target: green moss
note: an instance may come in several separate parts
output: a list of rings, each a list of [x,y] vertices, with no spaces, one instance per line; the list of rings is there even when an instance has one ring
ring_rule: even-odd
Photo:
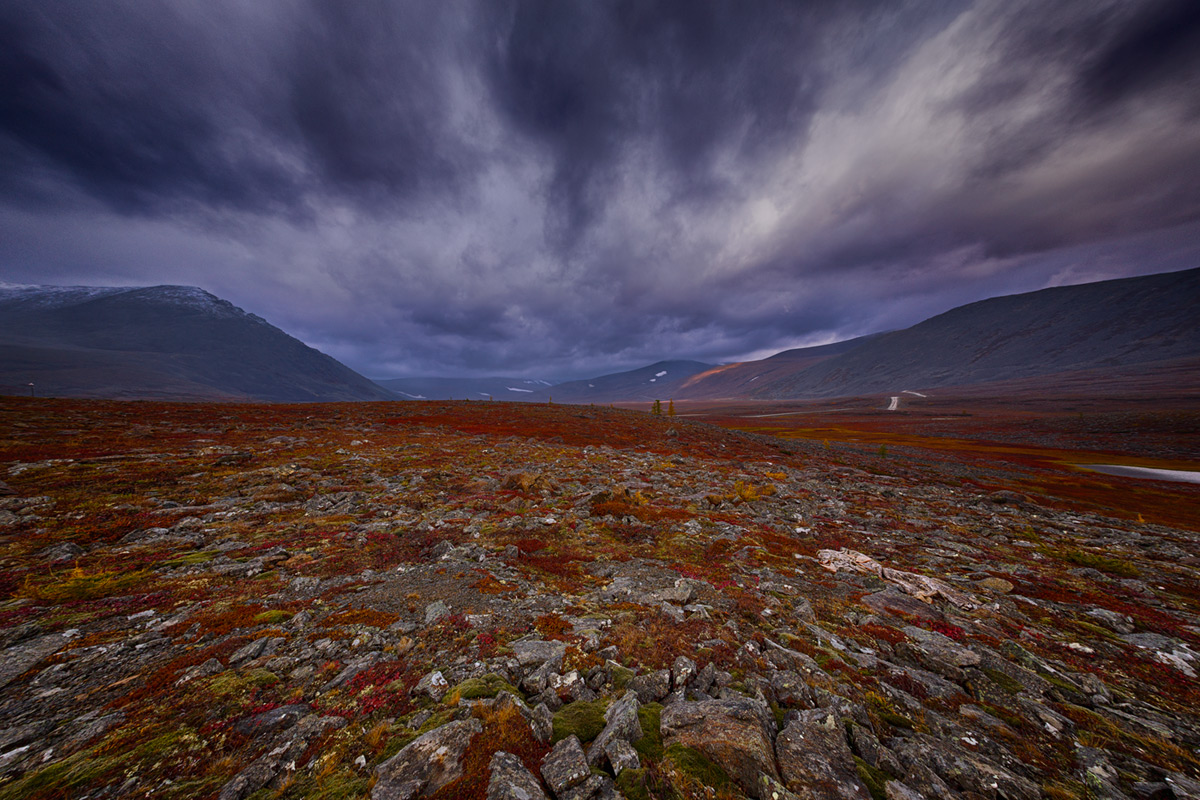
[[[1057,688],[1067,693],[1069,697],[1079,697],[1084,695],[1081,689],[1062,678],[1051,673],[1040,673],[1041,677]]]
[[[370,775],[360,775],[351,770],[342,769],[334,772],[318,779],[310,774],[296,773],[296,777],[284,797],[302,797],[308,800],[358,800],[367,798],[370,792],[369,785]],[[265,788],[249,796],[246,800],[270,800],[280,796],[278,790]]]
[[[827,672],[837,668],[836,665],[845,663],[841,656],[822,648],[816,652],[813,658],[823,670]]]
[[[1014,678],[999,670],[993,668],[985,667],[982,670],[986,676],[1002,689],[1009,694],[1016,694],[1022,690],[1022,684]]]
[[[83,792],[97,785],[99,778],[113,765],[105,760],[96,758],[94,751],[89,750],[74,754],[62,760],[48,764],[26,775],[21,779],[0,789],[0,800],[33,800],[37,798],[70,795]]]
[[[1039,552],[1075,564],[1100,570],[1120,577],[1135,578],[1140,576],[1140,571],[1132,564],[1125,560],[1074,549],[1067,549],[1059,551],[1044,546],[1038,548]]]
[[[289,619],[294,615],[281,609],[272,609],[261,613],[255,616],[254,621],[260,624],[275,624],[283,622]]]
[[[500,676],[494,673],[490,673],[478,678],[468,679],[452,689],[446,696],[446,702],[451,705],[456,705],[455,700],[467,700],[494,697],[502,691],[507,691],[520,697],[519,691]]]
[[[401,733],[395,734],[388,739],[380,755],[376,758],[374,763],[380,763],[390,758],[395,755],[417,737],[416,732],[406,729]]]
[[[421,735],[451,722],[454,718],[454,711],[450,709],[446,709],[433,714],[416,732],[417,735]]]
[[[161,789],[161,795],[164,799],[206,797],[215,796],[230,777],[229,775],[207,775],[202,777],[178,780],[169,787]]]
[[[589,742],[597,736],[605,727],[603,716],[608,704],[606,700],[601,699],[593,701],[577,701],[564,706],[553,716],[552,742],[555,743],[574,734],[578,737],[581,743]]]
[[[1004,722],[1013,728],[1019,730],[1025,727],[1026,723],[1025,719],[1017,714],[1005,708],[983,701],[978,701],[978,705],[988,713]]]
[[[616,786],[627,800],[652,800],[646,784],[646,769],[624,769],[616,780]]]
[[[785,710],[775,701],[771,701],[769,705],[776,722],[777,729],[782,730],[784,726],[784,718],[786,714]]]
[[[1124,643],[1113,631],[1098,625],[1082,620],[1075,620],[1072,624],[1076,627],[1081,629],[1091,634],[1115,643]]]
[[[201,745],[200,740],[193,729],[187,726],[181,727],[161,733],[153,738],[138,745],[129,756],[131,760],[138,762],[156,761],[185,749],[198,749]]]
[[[313,790],[301,795],[312,800],[349,800],[368,797],[370,789],[369,785],[370,775],[358,775],[349,770],[340,770],[321,779]]]
[[[274,673],[264,669],[255,669],[245,673],[239,673],[232,670],[228,670],[215,676],[209,684],[210,691],[219,696],[228,696],[250,691],[252,689],[275,684],[280,680]]]
[[[623,691],[635,675],[634,671],[618,664],[611,669],[613,686],[618,691]]]
[[[666,748],[666,758],[672,762],[683,774],[704,786],[718,790],[730,787],[731,781],[727,773],[718,765],[699,750],[675,743]]]
[[[886,793],[885,786],[888,781],[894,779],[889,774],[869,764],[858,756],[854,756],[856,770],[860,778],[866,786],[873,800],[886,800]]]
[[[643,735],[639,740],[633,743],[635,748],[643,762],[660,762],[664,754],[661,735],[660,721],[662,706],[657,703],[650,703],[641,706],[638,711],[638,716]]]
[[[196,551],[166,560],[163,564],[170,567],[186,566],[204,563],[213,559],[219,554],[219,551]]]
[[[881,720],[894,727],[908,729],[915,729],[915,723],[910,719],[895,712],[879,708],[877,712]]]

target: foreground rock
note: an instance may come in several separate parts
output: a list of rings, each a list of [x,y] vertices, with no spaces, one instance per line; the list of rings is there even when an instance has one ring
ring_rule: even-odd
[[[757,798],[760,784],[759,775],[765,774],[772,778],[779,779],[772,741],[775,727],[768,708],[752,700],[711,700],[696,702],[681,702],[665,707],[661,717],[661,728],[664,745],[678,744],[698,750],[718,765],[750,796]]]
[[[461,760],[473,736],[483,731],[479,720],[472,720],[453,722],[422,735],[375,769],[377,781],[371,793],[372,800],[407,800],[432,794],[462,774]]]
[[[543,760],[541,767],[541,776],[557,798],[563,796],[567,791],[585,782],[591,775],[584,753],[577,736],[573,735],[558,742]]]
[[[499,750],[493,756],[489,766],[489,781],[487,789],[487,800],[549,800],[539,781],[516,756]]]
[[[811,800],[869,800],[869,792],[857,774],[853,755],[847,743],[842,723],[835,714],[824,710],[811,710],[800,713],[778,736],[775,745],[782,780],[787,789]]]

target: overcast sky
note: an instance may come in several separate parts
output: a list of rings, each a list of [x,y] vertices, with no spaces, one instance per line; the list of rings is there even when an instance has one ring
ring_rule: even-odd
[[[908,325],[967,301],[1054,285],[1200,266],[1200,2],[1079,0],[746,2],[558,0],[534,3],[301,0],[7,0],[0,5],[0,280],[25,283],[124,285],[199,284],[371,376],[502,374],[570,378],[629,368],[665,358],[726,361]]]

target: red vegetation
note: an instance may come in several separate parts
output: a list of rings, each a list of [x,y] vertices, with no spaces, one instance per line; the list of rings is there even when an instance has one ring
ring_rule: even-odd
[[[484,729],[473,738],[462,760],[462,775],[431,796],[431,800],[484,800],[487,795],[487,787],[490,776],[489,765],[492,757],[496,752],[503,751],[516,755],[533,774],[538,774],[542,760],[549,751],[550,745],[536,742],[528,725],[515,705],[503,705],[498,708],[479,707],[476,713]]]

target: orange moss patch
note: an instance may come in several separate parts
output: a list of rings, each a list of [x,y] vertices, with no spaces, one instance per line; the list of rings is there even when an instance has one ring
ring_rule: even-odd
[[[352,609],[331,614],[321,623],[326,627],[335,627],[355,625],[359,625],[380,628],[386,628],[400,619],[398,614],[370,609]]]
[[[568,633],[573,629],[571,623],[557,615],[551,614],[547,614],[537,617],[534,624],[536,629],[547,639],[566,641]]]
[[[644,667],[655,669],[669,668],[678,654],[696,658],[696,642],[718,638],[717,627],[712,621],[695,619],[679,623],[660,615],[655,614],[635,623],[618,623],[607,632],[604,643],[616,645],[621,653],[632,657]]]
[[[503,751],[516,755],[533,774],[539,774],[541,760],[549,752],[550,746],[536,741],[529,726],[515,706],[505,705],[498,709],[481,707],[475,712],[484,729],[473,738],[464,755],[462,762],[463,774],[434,794],[430,800],[461,800],[486,798],[490,775],[489,764],[495,752]]]

